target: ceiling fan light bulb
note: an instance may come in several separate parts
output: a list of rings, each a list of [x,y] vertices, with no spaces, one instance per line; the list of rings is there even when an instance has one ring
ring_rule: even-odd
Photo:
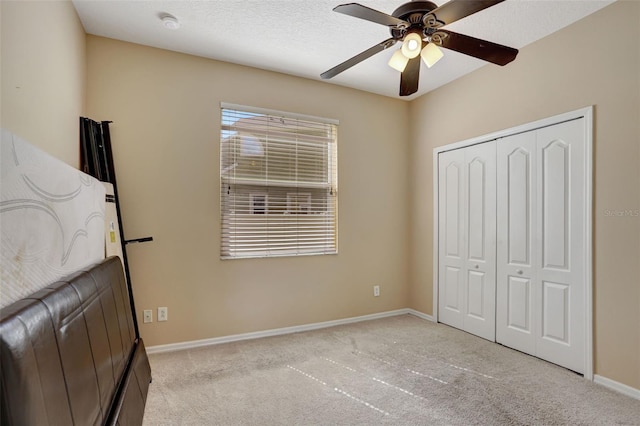
[[[422,43],[422,39],[418,33],[409,33],[405,38],[401,48],[402,52],[407,58],[411,59],[417,57],[420,53]]]
[[[421,52],[421,56],[426,65],[430,68],[441,59],[444,55],[442,51],[436,44],[432,43],[428,43],[425,47]]]
[[[389,66],[395,69],[400,72],[403,72],[409,60],[410,59],[403,54],[401,49],[397,49],[392,56],[388,63]]]

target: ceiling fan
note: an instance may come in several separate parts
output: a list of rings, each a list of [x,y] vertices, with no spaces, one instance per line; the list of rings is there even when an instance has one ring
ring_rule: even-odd
[[[390,66],[401,72],[400,96],[409,96],[418,90],[421,57],[429,68],[443,56],[440,46],[502,66],[514,60],[519,51],[513,48],[442,29],[443,26],[500,3],[505,0],[452,0],[439,7],[431,1],[414,0],[400,6],[390,15],[356,3],[343,4],[332,9],[337,12],[376,23],[389,26],[391,37],[321,74],[321,79],[329,79],[374,55],[393,46],[402,40],[402,47],[394,53],[389,62]]]

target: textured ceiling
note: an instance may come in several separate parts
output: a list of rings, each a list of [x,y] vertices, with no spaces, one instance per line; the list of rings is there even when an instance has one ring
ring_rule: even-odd
[[[180,0],[166,1],[72,0],[87,33],[263,69],[319,80],[319,74],[389,37],[387,27],[334,12],[332,8],[350,0]],[[447,29],[519,49],[564,27],[610,4],[613,0],[507,0],[504,2],[448,25]],[[396,49],[392,48],[364,61],[327,82],[398,98],[399,73],[385,64]],[[444,48],[445,57],[430,69],[422,65],[419,92],[403,99],[410,100],[483,66],[497,66]],[[361,0],[361,4],[389,14],[406,1],[399,0]],[[164,12],[178,17],[181,27],[175,31],[163,27],[160,17]],[[445,0],[432,0],[440,6]]]

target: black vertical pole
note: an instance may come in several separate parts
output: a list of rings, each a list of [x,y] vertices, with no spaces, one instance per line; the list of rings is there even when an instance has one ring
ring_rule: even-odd
[[[117,217],[121,239],[122,254],[122,258],[129,296],[130,307],[133,313],[133,321],[136,339],[140,337],[131,281],[130,271],[128,261],[126,249],[126,241],[124,237],[123,224],[116,180],[109,128],[110,121],[103,121],[99,123],[90,119],[80,116],[81,169],[86,173],[96,178],[101,181],[111,183],[113,186]],[[151,236],[144,241],[152,241]]]
[[[123,257],[124,268],[128,286],[130,303],[133,314],[133,320],[136,338],[140,337],[134,300],[129,267],[123,228],[123,223],[122,219],[115,171],[111,144],[109,127],[110,121],[102,121],[101,124],[103,144],[107,169],[105,174],[109,179],[108,181],[113,184],[114,192],[114,196],[116,203],[116,207]]]
[[[89,153],[90,155],[91,149],[89,143],[88,132],[91,125],[86,118],[80,116],[80,122],[81,150],[81,154],[82,172],[92,175],[90,168]]]

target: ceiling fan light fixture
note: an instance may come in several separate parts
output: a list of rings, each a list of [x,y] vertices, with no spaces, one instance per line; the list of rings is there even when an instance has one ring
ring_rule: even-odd
[[[436,44],[432,43],[428,43],[425,47],[421,52],[421,57],[427,66],[430,68],[444,56],[444,54],[440,48]]]
[[[422,0],[410,0],[400,6],[390,15],[357,3],[339,4],[333,11],[388,27],[392,37],[385,40],[320,74],[322,79],[330,79],[368,58],[389,48],[398,42],[402,42],[400,52],[394,52],[388,63],[395,69],[401,70],[399,96],[410,96],[419,90],[419,77],[422,59],[430,68],[443,56],[439,46],[473,57],[502,66],[514,60],[518,53],[516,49],[440,28],[500,3],[505,0],[440,0],[443,4],[439,6],[432,1]]]
[[[410,59],[417,57],[420,53],[422,45],[422,37],[417,33],[413,32],[406,35],[401,48],[403,55]]]
[[[395,69],[400,72],[403,72],[409,60],[409,58],[404,55],[401,49],[397,49],[392,56],[388,63],[389,66]]]

